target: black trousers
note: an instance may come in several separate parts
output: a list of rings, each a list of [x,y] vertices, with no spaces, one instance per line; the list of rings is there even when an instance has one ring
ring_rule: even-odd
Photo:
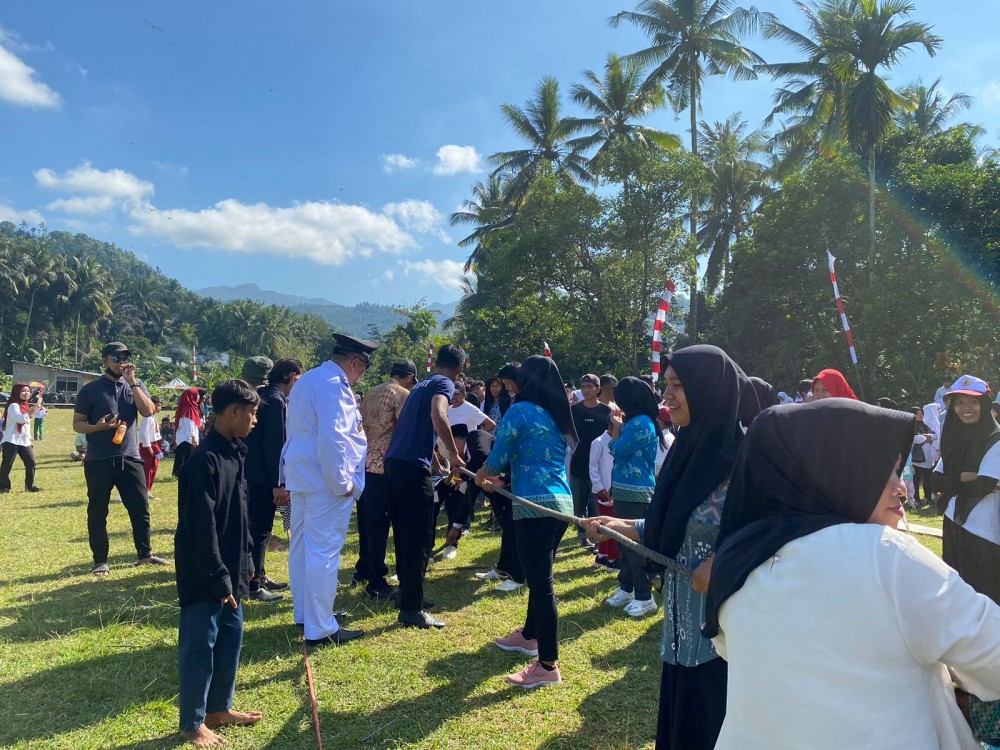
[[[107,529],[107,519],[112,488],[117,489],[130,518],[135,548],[139,559],[151,556],[150,531],[150,515],[143,463],[138,459],[127,457],[117,457],[106,459],[84,461],[84,470],[88,494],[87,516],[89,541],[95,565],[107,563],[109,548]]]
[[[557,548],[568,526],[566,522],[546,517],[514,520],[514,530],[517,542],[517,551],[529,590],[526,618],[522,633],[526,639],[538,639],[538,659],[548,662],[558,660],[558,611],[553,585],[553,566]]]
[[[428,541],[433,536],[434,502],[434,490],[430,471],[420,466],[396,459],[385,459],[385,469],[390,489],[389,510],[394,541],[396,569],[399,580],[400,610],[414,612],[422,609],[423,595],[423,580],[427,564],[426,552]]]
[[[501,527],[501,544],[498,562],[495,566],[497,570],[505,573],[513,580],[518,583],[525,583],[525,575],[518,554],[518,548],[514,528],[512,501],[502,497],[494,493],[490,493],[490,503],[499,520]]]
[[[273,526],[276,509],[274,502],[273,487],[251,483],[247,483],[248,499],[249,529],[252,561],[257,580],[266,573],[265,562],[266,553]],[[254,589],[257,585],[251,584]]]
[[[388,480],[385,474],[366,472],[365,489],[357,503],[357,522],[359,537],[359,551],[354,577],[359,580],[365,580],[372,589],[385,589],[388,585],[386,578],[389,572],[385,561],[390,527],[389,500],[391,493]]]
[[[664,663],[661,681],[657,732],[655,750],[711,750],[715,747],[725,717],[727,692],[728,664],[720,657],[694,668]]]
[[[932,498],[932,481],[933,469],[914,466],[914,475],[913,480],[915,501],[930,503]],[[921,500],[921,484],[923,487],[923,500]]]
[[[36,464],[32,447],[16,445],[8,442],[0,445],[0,454],[2,454],[2,461],[0,461],[0,491],[9,491],[11,488],[10,475],[15,458],[19,455],[25,467],[25,485],[26,489],[34,488],[34,483]]]

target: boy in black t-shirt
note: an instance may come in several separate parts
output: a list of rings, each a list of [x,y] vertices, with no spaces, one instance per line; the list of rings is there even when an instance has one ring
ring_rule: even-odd
[[[243,635],[243,613],[241,600],[249,594],[249,579],[252,575],[244,462],[247,448],[242,441],[255,426],[259,397],[255,389],[242,380],[229,380],[218,386],[212,393],[216,416],[214,427],[183,468],[178,489],[178,525],[175,537],[176,579],[181,608],[178,643],[180,687],[179,693],[181,734],[194,745],[206,747],[223,743],[213,729],[232,725],[249,726],[260,720],[261,713],[232,711],[235,682]]]
[[[579,440],[570,462],[569,483],[574,502],[574,514],[582,518],[597,514],[595,508],[591,506],[591,484],[589,471],[590,444],[606,430],[608,417],[611,413],[610,407],[599,401],[598,397],[601,392],[601,381],[595,374],[586,374],[581,378],[580,389],[583,395],[583,401],[573,405],[571,409]],[[582,529],[577,532],[581,545],[589,548],[593,548]]]

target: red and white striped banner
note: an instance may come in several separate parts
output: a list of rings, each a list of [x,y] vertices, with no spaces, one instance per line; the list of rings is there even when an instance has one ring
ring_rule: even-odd
[[[197,382],[198,378],[197,372],[196,357],[196,350],[194,345],[192,345],[192,374],[193,382]]]
[[[651,377],[654,383],[658,381],[661,371],[662,333],[675,289],[674,280],[669,280],[667,284],[667,290],[659,303],[654,324],[652,340]]]
[[[852,332],[846,314],[835,275],[835,263],[836,259],[828,250],[828,262],[831,281],[836,301],[838,311],[840,315],[847,342],[849,347],[853,365],[857,365],[858,359],[856,352]]]
[[[543,355],[550,358],[552,357],[552,353],[550,348],[547,342],[543,342]]]
[[[434,344],[432,340],[429,344],[428,354],[426,366],[426,370],[429,374],[432,368],[434,352]]]

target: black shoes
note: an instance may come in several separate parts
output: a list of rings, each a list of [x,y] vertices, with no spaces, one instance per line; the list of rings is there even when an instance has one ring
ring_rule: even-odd
[[[306,639],[305,642],[309,647],[320,647],[330,645],[341,645],[360,638],[364,635],[364,630],[348,630],[344,628],[340,628],[337,632],[333,634],[320,639]]]
[[[390,586],[380,587],[374,587],[369,585],[364,588],[365,596],[380,603],[395,600],[396,590]]]
[[[420,611],[400,611],[397,621],[405,627],[417,627],[423,629],[435,628],[440,629],[445,628],[445,623],[437,619],[427,612],[422,610]]]
[[[275,581],[265,574],[258,578],[258,584],[271,592],[282,592],[289,589],[289,584],[285,583],[280,583]]]

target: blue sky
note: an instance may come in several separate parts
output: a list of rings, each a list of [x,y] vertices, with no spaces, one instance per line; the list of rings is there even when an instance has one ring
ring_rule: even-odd
[[[81,231],[131,250],[189,288],[255,282],[261,287],[349,304],[364,301],[398,304],[459,298],[458,271],[467,254],[455,244],[464,234],[446,221],[488,169],[486,155],[519,146],[500,118],[499,105],[528,100],[541,76],[554,75],[566,93],[584,69],[600,70],[610,50],[624,55],[643,46],[643,36],[629,26],[610,30],[605,19],[631,4],[604,0],[511,0],[501,3],[300,0],[296,3],[235,2],[103,3],[51,0],[44,3],[5,3],[0,11],[0,139],[4,160],[0,176],[0,220],[43,220],[52,229]],[[962,118],[983,125],[993,146],[1000,140],[1000,72],[996,69],[1000,5],[996,0],[917,0],[914,18],[932,24],[946,42],[935,59],[918,50],[908,54],[890,75],[893,85],[942,77],[944,89],[975,95],[976,105]],[[715,77],[706,86],[702,118],[713,122],[739,110],[754,127],[766,117],[775,85],[768,80],[740,84]],[[790,0],[764,0],[756,5],[802,30],[801,15]],[[770,61],[795,60],[794,53],[778,43],[749,39],[748,43]],[[651,117],[647,124],[684,135],[686,117],[666,110]]]

